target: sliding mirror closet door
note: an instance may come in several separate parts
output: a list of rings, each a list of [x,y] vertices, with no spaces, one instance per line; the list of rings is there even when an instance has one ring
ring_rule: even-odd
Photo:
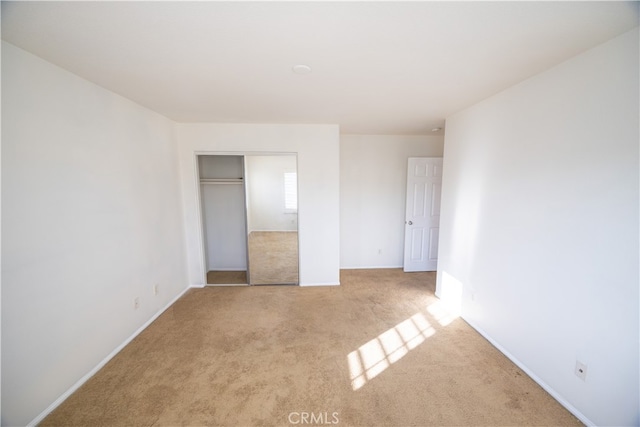
[[[243,160],[243,156],[211,155],[199,155],[198,161],[201,197],[201,205],[203,226],[207,284],[248,284],[247,271],[246,220]]]
[[[249,284],[254,285],[287,284],[298,284],[298,227],[297,182],[297,164],[295,155],[245,155],[245,176],[247,216],[247,238],[249,269]]]

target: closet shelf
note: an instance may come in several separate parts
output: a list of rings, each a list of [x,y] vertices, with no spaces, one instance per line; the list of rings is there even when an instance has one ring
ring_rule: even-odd
[[[201,184],[241,184],[243,183],[243,179],[241,178],[201,178],[200,181]]]

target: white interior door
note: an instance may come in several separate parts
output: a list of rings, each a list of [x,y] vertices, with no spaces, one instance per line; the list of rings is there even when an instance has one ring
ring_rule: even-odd
[[[406,201],[405,232],[404,271],[408,272],[423,271],[435,271],[437,266],[440,203],[442,176],[442,158],[408,158],[407,194]]]

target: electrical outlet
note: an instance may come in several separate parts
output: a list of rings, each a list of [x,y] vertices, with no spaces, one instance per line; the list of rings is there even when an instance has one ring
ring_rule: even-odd
[[[157,284],[154,284],[153,287],[153,293],[154,295],[158,295],[159,293],[159,289]]]
[[[587,365],[579,361],[576,361],[575,372],[576,376],[581,379],[581,380],[586,381],[587,369]]]
[[[138,309],[139,307],[139,299],[137,296],[135,299],[134,297],[134,301],[133,305],[134,309]]]

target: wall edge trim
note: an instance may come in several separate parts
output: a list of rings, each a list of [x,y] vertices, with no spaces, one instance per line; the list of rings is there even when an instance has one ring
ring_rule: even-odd
[[[370,269],[399,269],[403,268],[403,265],[384,265],[382,266],[342,266],[341,265],[340,270],[351,270]]]
[[[326,286],[340,286],[340,282],[328,282],[324,283],[302,283],[298,285],[301,287],[307,287]]]

